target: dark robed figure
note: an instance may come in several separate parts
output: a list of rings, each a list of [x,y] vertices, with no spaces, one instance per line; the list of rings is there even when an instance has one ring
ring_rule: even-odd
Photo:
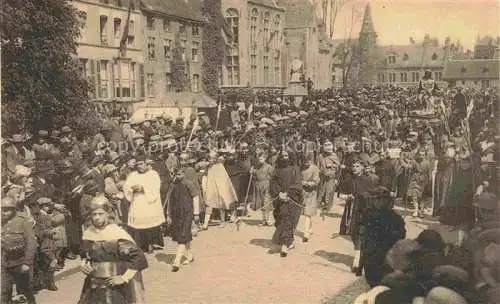
[[[276,229],[273,238],[273,242],[278,245],[281,245],[281,256],[285,257],[289,250],[293,248],[294,234],[296,228],[302,211],[302,205],[303,199],[300,168],[291,164],[290,158],[288,152],[282,151],[279,156],[275,174],[271,181],[270,185],[271,197],[274,198],[274,213]]]

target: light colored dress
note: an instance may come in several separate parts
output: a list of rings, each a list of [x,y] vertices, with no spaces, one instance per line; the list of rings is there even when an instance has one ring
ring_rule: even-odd
[[[144,173],[133,172],[129,175],[123,187],[125,198],[131,202],[128,217],[128,226],[137,229],[144,229],[153,228],[162,225],[166,220],[165,218],[161,201],[160,192],[161,181],[157,172],[153,170],[150,170]],[[144,191],[143,193],[134,193],[131,188],[135,185],[139,185],[143,187]]]
[[[320,180],[320,172],[319,168],[315,165],[311,165],[310,167],[302,171],[302,178],[304,201],[305,206],[304,211],[304,215],[309,216],[314,216],[317,212],[318,205],[317,198],[317,190]]]
[[[213,208],[217,208],[227,210],[231,209],[234,203],[238,201],[236,193],[229,176],[224,166],[220,163],[217,163],[208,168],[206,180],[203,184],[203,193],[206,205]]]
[[[273,175],[273,171],[274,171],[272,166],[266,163],[261,166],[262,167],[256,168],[254,175],[254,188],[253,186],[254,194],[255,208],[256,210],[264,207],[264,209],[269,211],[273,209],[271,202],[270,187],[270,181]]]

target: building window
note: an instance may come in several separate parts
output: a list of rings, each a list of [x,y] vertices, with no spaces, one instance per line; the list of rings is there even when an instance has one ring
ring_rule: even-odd
[[[163,30],[165,31],[169,31],[167,32],[171,31],[171,22],[168,18],[164,18],[163,21]]]
[[[263,35],[265,51],[268,51],[270,40],[270,33],[269,24],[270,14],[269,12],[265,12],[264,14],[263,25],[263,29],[264,35]]]
[[[407,53],[405,53],[403,57],[403,61],[408,61],[409,59],[409,57]]]
[[[145,83],[144,66],[143,64],[139,64],[139,71],[140,89],[140,97],[145,97]]]
[[[390,73],[388,74],[389,78],[389,82],[391,83],[396,82],[396,73]]]
[[[184,40],[184,39],[180,41],[180,47],[181,57],[184,62],[186,59],[186,48],[187,40]]]
[[[166,73],[165,75],[166,93],[173,92],[174,90],[172,83],[172,74],[170,73]]]
[[[461,68],[461,73],[463,73],[467,72],[467,69],[464,67]]]
[[[100,36],[101,44],[106,45],[107,45],[108,41],[107,40],[107,23],[108,17],[103,15],[101,15],[100,18]]]
[[[382,82],[382,75],[380,72],[377,76],[377,80],[379,83]]]
[[[136,97],[136,73],[136,68],[135,70],[136,63],[132,62],[130,66],[131,84],[131,97],[134,98]]]
[[[274,61],[274,83],[275,85],[279,85],[281,84],[280,65],[280,56],[278,52],[275,54]]]
[[[385,81],[385,73],[382,73],[381,76],[381,82],[384,83]]]
[[[239,85],[239,80],[240,82],[239,75],[239,58],[236,54],[236,56],[228,56],[227,59],[227,71],[228,85]]]
[[[481,83],[483,88],[488,88],[489,86],[489,80],[482,80]]]
[[[280,15],[276,15],[274,21],[274,28],[273,37],[273,41],[276,41],[276,43],[274,43],[276,49],[280,47],[279,41],[280,43],[280,23],[281,25]]]
[[[199,27],[197,26],[192,26],[192,36],[194,37],[198,37],[200,35],[199,32]]]
[[[264,75],[263,74],[264,81],[264,86],[267,86],[269,83],[269,58],[268,56],[264,56],[263,59],[263,63],[264,69],[263,67]]]
[[[438,58],[437,54],[435,53],[433,53],[432,58],[433,61],[437,60]]]
[[[130,20],[129,23],[129,33],[128,31],[129,36],[134,36],[135,34],[135,25],[134,20]]]
[[[155,37],[148,37],[148,43],[147,47],[148,49],[148,59],[150,60],[154,60],[156,59],[155,48]]]
[[[198,92],[199,90],[199,76],[198,74],[194,74],[193,76],[192,85],[192,91],[194,92]]]
[[[108,98],[109,96],[109,87],[108,66],[108,61],[106,60],[102,60],[97,62],[97,66],[98,86],[98,97],[103,98]]]
[[[186,25],[184,23],[180,23],[179,26],[179,34],[183,36],[186,35]]]
[[[482,72],[484,73],[488,73],[489,72],[489,68],[487,67],[483,67]]]
[[[256,85],[257,79],[257,56],[256,54],[252,54],[250,55],[251,73],[251,83],[252,85]]]
[[[406,72],[402,72],[401,74],[400,72],[400,81],[402,82],[406,82],[408,81],[407,77],[407,73]]]
[[[251,13],[250,22],[250,35],[251,47],[253,47],[256,45],[257,35],[258,14],[258,10],[254,8]]]
[[[195,42],[193,42],[193,46],[191,52],[191,61],[194,62],[198,62],[199,59],[198,56],[199,43]]]
[[[171,48],[172,44],[172,40],[168,39],[164,39],[164,56],[166,59],[170,59],[172,56],[172,52]]]
[[[235,9],[231,8],[227,10],[225,18],[227,23],[230,27],[232,34],[233,39],[233,43],[237,45],[239,42],[239,36],[238,38],[239,30],[239,22],[238,11]]]
[[[131,97],[131,78],[132,80],[129,62],[127,61],[116,60],[113,64],[114,86],[114,97]]]
[[[81,24],[80,34],[83,39],[85,39],[86,34],[87,30],[87,13],[83,11],[79,11],[78,14],[78,19],[80,20]]]
[[[154,80],[153,75],[152,73],[148,73],[146,78],[147,86],[147,93],[148,97],[154,97]]]
[[[388,63],[391,64],[395,64],[396,60],[396,56],[392,55],[391,54],[388,58]]]
[[[114,23],[113,21],[114,27],[114,38],[116,39],[120,39],[121,27],[121,19],[119,18],[114,18]]]
[[[146,19],[146,26],[148,30],[153,30],[154,28],[154,18],[151,16],[147,16]]]

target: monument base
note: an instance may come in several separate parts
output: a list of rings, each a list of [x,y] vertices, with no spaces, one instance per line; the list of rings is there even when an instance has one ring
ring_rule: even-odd
[[[284,97],[289,96],[294,98],[294,105],[298,107],[303,100],[304,96],[308,96],[308,93],[306,88],[304,87],[302,82],[298,82],[290,81],[288,87],[284,90],[283,95]]]

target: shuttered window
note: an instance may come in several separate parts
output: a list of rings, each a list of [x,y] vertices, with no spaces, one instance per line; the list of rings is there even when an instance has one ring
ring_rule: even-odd
[[[145,96],[145,81],[144,68],[143,64],[139,64],[139,69],[140,87],[140,97],[144,98]]]

